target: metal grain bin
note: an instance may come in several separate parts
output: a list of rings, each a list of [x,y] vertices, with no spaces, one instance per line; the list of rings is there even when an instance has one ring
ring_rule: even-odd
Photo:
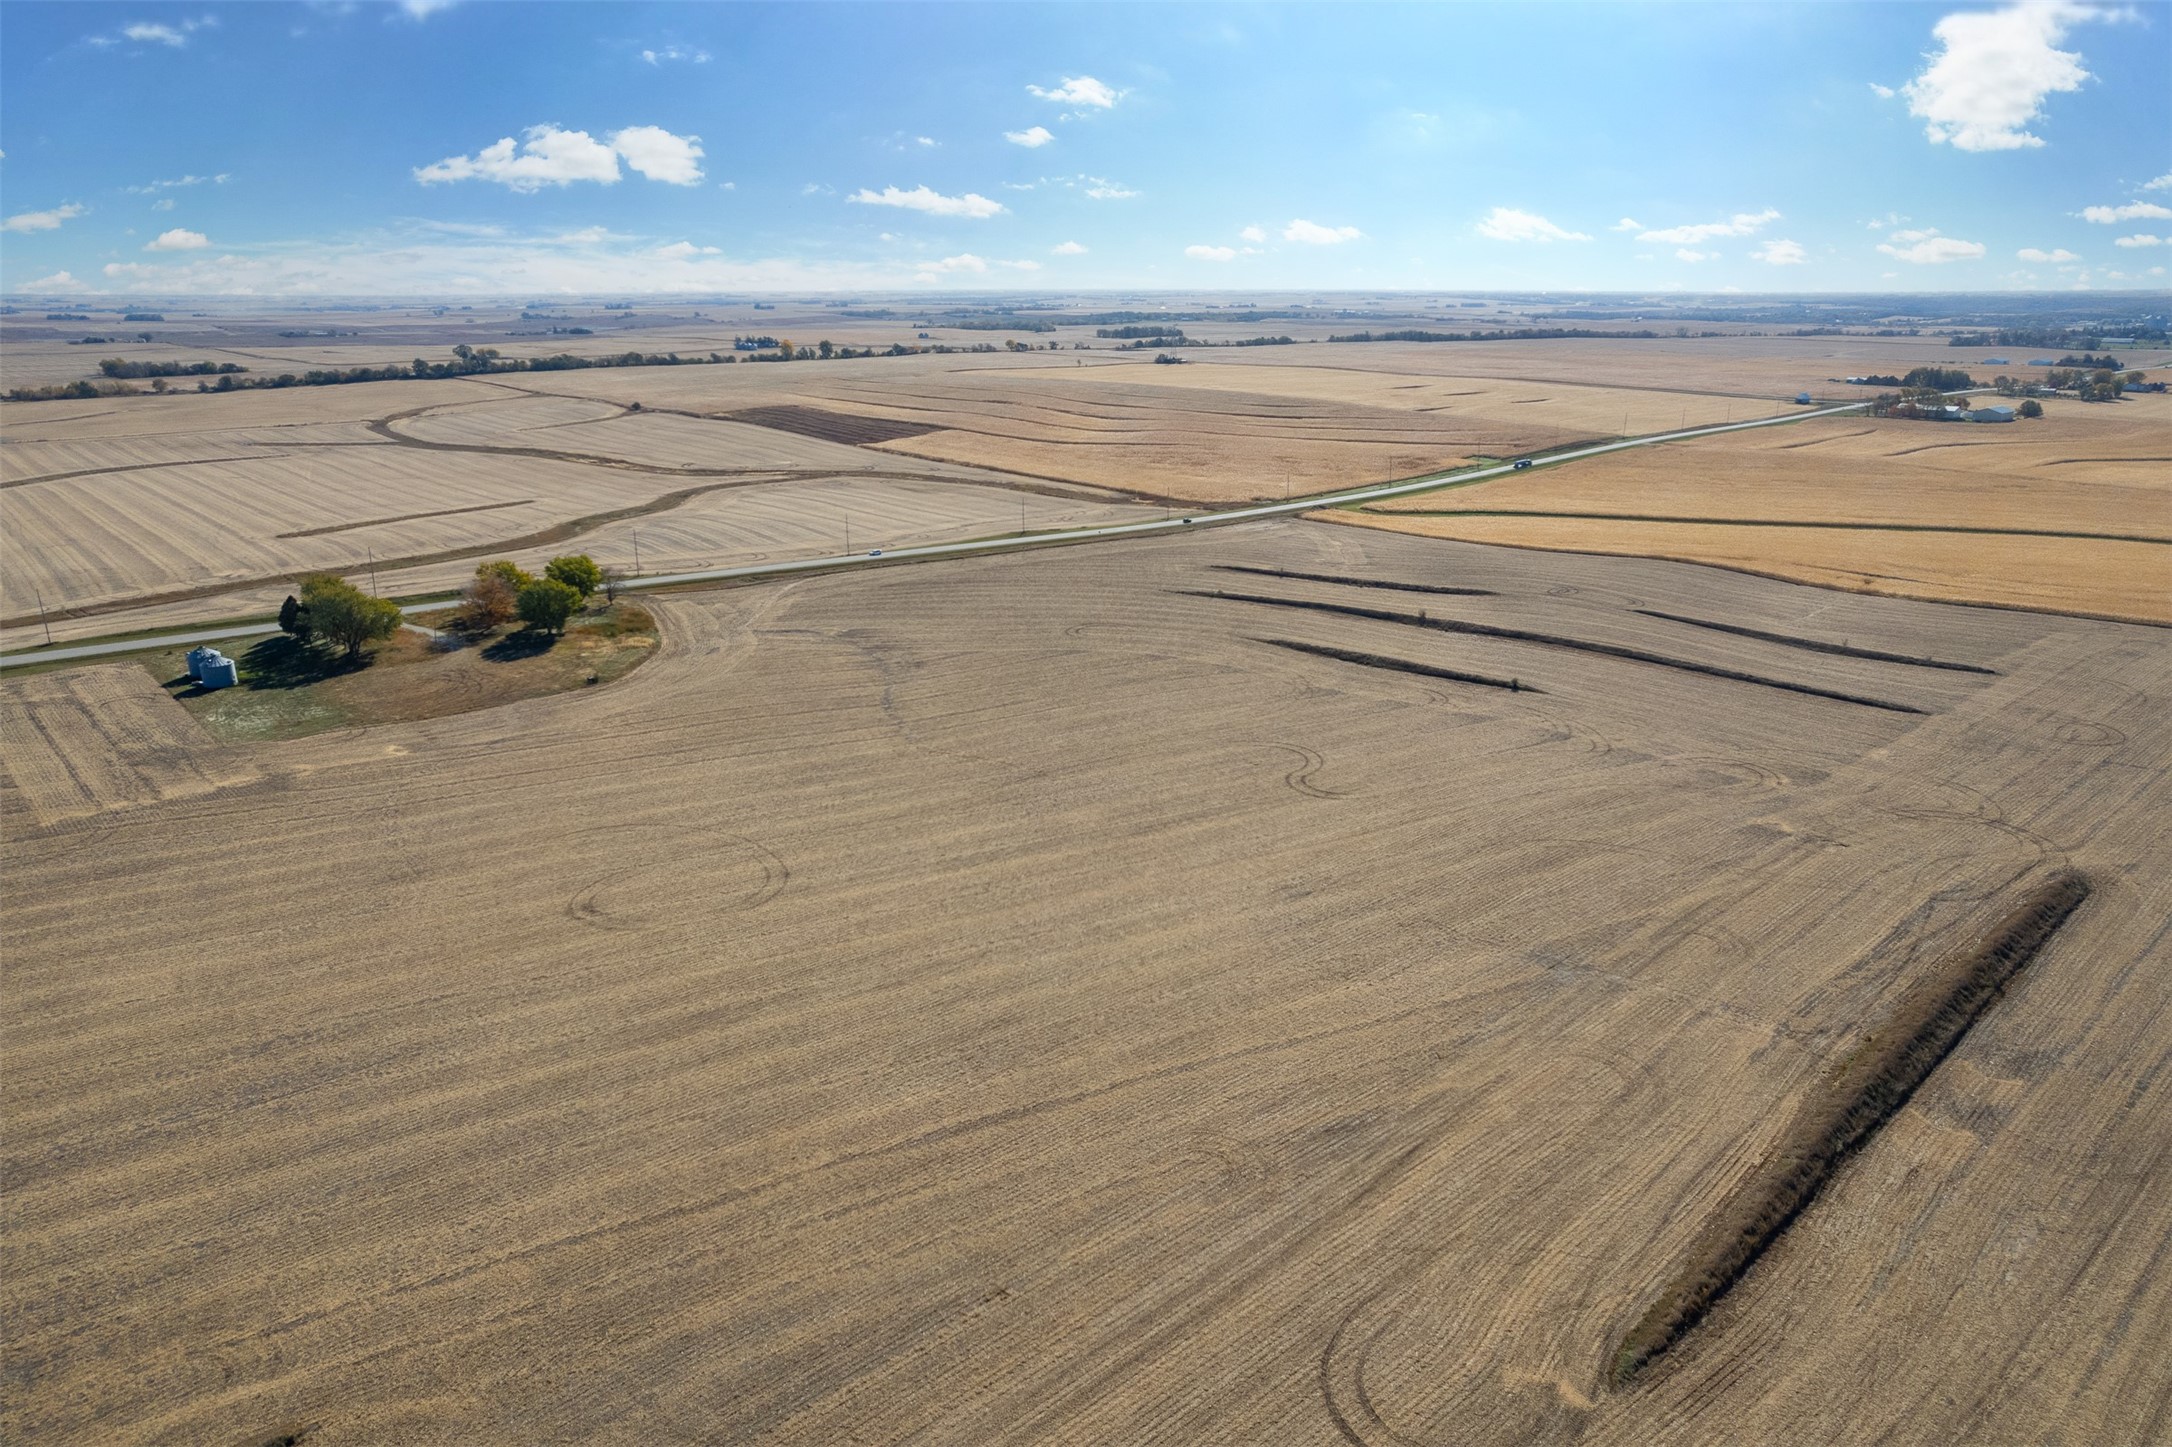
[[[200,686],[207,689],[214,689],[235,686],[238,682],[238,669],[236,663],[216,650],[208,650],[212,656],[203,662],[198,678]]]

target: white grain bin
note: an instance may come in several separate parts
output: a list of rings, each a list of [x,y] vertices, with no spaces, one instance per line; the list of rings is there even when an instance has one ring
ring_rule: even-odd
[[[185,656],[187,674],[193,680],[202,681],[204,666],[208,663],[223,657],[220,651],[207,645],[190,649]]]
[[[236,663],[216,650],[206,650],[211,656],[202,661],[198,679],[200,686],[206,689],[215,689],[235,686],[238,682],[238,669]]]

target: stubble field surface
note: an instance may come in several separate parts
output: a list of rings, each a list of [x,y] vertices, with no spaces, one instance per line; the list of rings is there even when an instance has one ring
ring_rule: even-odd
[[[664,651],[620,685],[431,722],[227,748],[148,725],[119,739],[50,675],[0,685],[65,756],[192,760],[187,798],[94,787],[53,813],[49,747],[6,733],[5,1208],[6,1437],[51,1442],[631,1441],[1405,1444],[2151,1440],[2172,1414],[2165,1237],[2172,1228],[2172,989],[2167,886],[2172,636],[2152,628],[1864,597],[1662,562],[1501,550],[1292,523],[660,599]],[[1610,1350],[1801,1100],[1947,943],[2048,870],[2072,867],[2096,892],[1956,1051],[1693,1336],[1626,1392],[1604,1386]],[[1407,595],[1227,566],[1489,590],[1490,596]],[[1658,611],[1855,647],[1837,655],[1651,616]],[[1419,613],[1638,654],[1416,626]],[[1352,656],[1519,681],[1518,692],[1350,661]]]
[[[1576,551],[1639,554],[1713,563],[1862,591],[2172,621],[2172,398],[2138,394],[2111,405],[2052,400],[2042,418],[2007,424],[1936,423],[1846,416],[1696,439],[1374,504],[1330,517],[1422,535]]]

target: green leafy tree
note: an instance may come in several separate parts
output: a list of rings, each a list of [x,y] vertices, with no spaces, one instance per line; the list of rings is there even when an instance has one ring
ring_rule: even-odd
[[[584,554],[562,556],[551,559],[545,570],[546,578],[558,581],[574,589],[583,602],[604,583],[602,571],[592,557]]]
[[[567,621],[581,605],[581,595],[575,588],[554,578],[546,578],[531,583],[519,592],[517,605],[520,618],[528,627],[552,634],[562,634]]]
[[[477,576],[491,575],[502,579],[515,593],[536,581],[535,577],[508,560],[494,560],[478,565]]]
[[[2040,418],[2043,414],[2043,408],[2039,402],[2032,398],[2023,400],[2016,409],[2017,416],[2024,419]]]
[[[335,574],[316,574],[302,580],[298,607],[306,609],[312,634],[342,649],[347,660],[359,659],[366,643],[387,638],[400,626],[401,616],[398,606],[390,601],[371,597]]]

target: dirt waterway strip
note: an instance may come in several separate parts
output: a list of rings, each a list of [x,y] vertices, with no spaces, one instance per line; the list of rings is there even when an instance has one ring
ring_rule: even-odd
[[[2080,874],[2064,870],[2034,885],[2002,915],[1956,947],[1906,993],[1888,1016],[1833,1068],[1766,1159],[1711,1216],[1679,1269],[1615,1351],[1608,1379],[1623,1388],[1692,1329],[1812,1202],[1840,1165],[1893,1116],[2090,893],[2090,885]]]

